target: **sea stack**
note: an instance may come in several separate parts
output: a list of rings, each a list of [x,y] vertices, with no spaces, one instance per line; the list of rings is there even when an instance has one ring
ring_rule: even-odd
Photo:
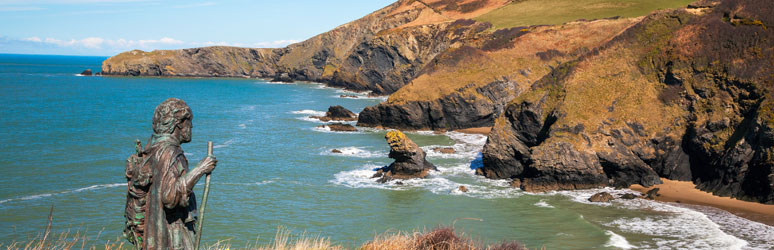
[[[79,74],[81,75],[86,76],[90,76],[92,75],[92,71],[91,69],[87,69],[83,71]]]
[[[403,133],[397,130],[386,132],[385,138],[390,146],[389,158],[396,160],[387,167],[380,169],[374,177],[380,177],[379,182],[386,182],[393,179],[402,179],[425,178],[430,170],[438,170],[435,166],[426,160],[426,153]]]

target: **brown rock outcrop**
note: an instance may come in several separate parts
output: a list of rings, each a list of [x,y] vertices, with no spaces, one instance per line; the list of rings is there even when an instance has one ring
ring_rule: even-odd
[[[386,132],[385,138],[390,147],[389,157],[395,160],[393,163],[379,170],[377,174],[381,174],[379,182],[385,182],[394,179],[401,179],[422,178],[426,177],[429,171],[438,169],[433,164],[427,161],[425,152],[403,133],[397,130]]]

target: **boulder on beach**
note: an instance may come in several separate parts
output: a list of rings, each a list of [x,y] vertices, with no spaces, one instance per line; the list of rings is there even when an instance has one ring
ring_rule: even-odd
[[[349,124],[339,123],[329,123],[331,124],[327,124],[318,126],[320,128],[328,128],[332,131],[347,132],[354,132],[358,130],[353,126]]]
[[[92,75],[92,71],[91,69],[87,69],[83,71],[79,74],[81,75],[86,76],[90,76]]]
[[[425,178],[430,170],[438,170],[434,165],[426,160],[426,153],[403,133],[397,130],[386,132],[385,138],[390,146],[389,158],[396,160],[392,164],[379,170],[376,174],[381,176],[379,182],[386,182],[392,179],[402,179]]]
[[[614,199],[615,199],[612,195],[606,192],[601,192],[591,196],[588,200],[592,202],[608,202]]]
[[[645,198],[648,199],[653,200],[657,197],[661,195],[657,193],[661,190],[658,188],[654,188],[649,190],[645,193]]]

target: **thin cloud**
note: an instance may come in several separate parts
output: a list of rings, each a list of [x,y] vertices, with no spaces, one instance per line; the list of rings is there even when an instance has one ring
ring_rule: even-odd
[[[14,6],[0,6],[0,12],[13,12],[32,11],[36,11],[43,10],[43,8],[37,7],[32,7],[26,6],[22,7]]]
[[[177,5],[171,7],[173,8],[193,8],[200,7],[213,6],[217,4],[218,3],[212,2],[203,2],[199,3],[195,3],[182,5]]]
[[[77,39],[63,40],[52,38],[48,38],[42,39],[38,37],[29,37],[22,39],[23,41],[48,44],[64,47],[75,47],[95,49],[109,49],[113,50],[118,49],[133,49],[137,48],[144,49],[155,49],[172,45],[181,45],[185,43],[182,41],[167,37],[156,40],[133,40],[119,39],[115,40],[96,37],[90,37],[82,39]]]

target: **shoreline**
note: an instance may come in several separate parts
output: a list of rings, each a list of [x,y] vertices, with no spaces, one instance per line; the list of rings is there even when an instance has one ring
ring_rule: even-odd
[[[774,226],[774,205],[770,205],[754,202],[744,201],[729,197],[716,196],[711,193],[703,191],[697,188],[695,184],[689,181],[678,181],[661,178],[663,183],[646,188],[640,185],[631,185],[629,189],[640,192],[644,194],[648,191],[659,187],[658,195],[655,199],[656,201],[681,203],[713,207],[727,211],[737,216],[753,221],[765,224],[770,226]]]
[[[454,131],[462,133],[473,134],[479,134],[487,136],[490,132],[492,128],[493,127],[476,127],[474,128],[470,128],[454,130]]]

